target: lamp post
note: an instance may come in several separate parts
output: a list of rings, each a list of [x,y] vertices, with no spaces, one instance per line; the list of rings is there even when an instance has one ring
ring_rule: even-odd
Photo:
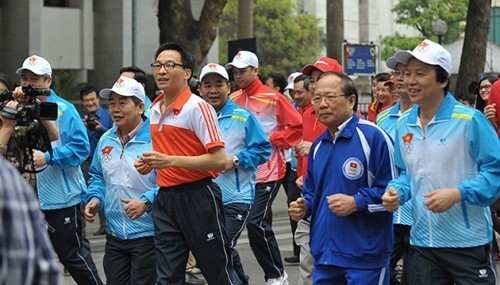
[[[441,46],[442,42],[442,37],[446,35],[448,30],[448,26],[446,22],[441,19],[437,19],[434,23],[432,28],[434,33],[438,36],[438,42]]]

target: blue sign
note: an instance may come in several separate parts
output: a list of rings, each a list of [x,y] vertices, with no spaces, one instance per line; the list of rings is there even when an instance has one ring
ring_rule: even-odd
[[[343,46],[343,65],[345,73],[349,75],[375,75],[377,72],[377,57],[378,49],[376,45],[370,45],[352,44],[344,43]]]

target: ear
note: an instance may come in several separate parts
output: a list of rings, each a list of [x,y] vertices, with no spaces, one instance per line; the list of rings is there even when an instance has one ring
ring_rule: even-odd
[[[184,77],[188,82],[189,80],[190,79],[192,74],[192,70],[188,68],[186,68],[184,69],[185,73],[185,77]]]
[[[140,114],[144,114],[145,108],[145,104],[142,102],[137,105],[138,107],[138,113]]]
[[[440,83],[440,88],[442,89],[446,88],[446,87],[449,83],[450,79],[449,78],[442,83]]]

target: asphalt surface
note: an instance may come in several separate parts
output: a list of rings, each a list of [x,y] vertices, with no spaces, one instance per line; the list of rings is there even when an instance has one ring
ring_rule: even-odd
[[[276,238],[280,247],[282,258],[288,256],[292,256],[292,236],[287,213],[286,196],[284,190],[281,189],[273,205],[273,226]],[[258,264],[250,248],[246,231],[244,231],[238,242],[237,248],[240,254],[241,260],[246,274],[250,277],[249,282],[250,285],[260,285],[265,283],[263,271]],[[101,279],[105,282],[105,276],[102,263],[104,253],[105,235],[97,236],[91,235],[98,230],[99,225],[97,221],[94,224],[87,223],[86,235],[91,244],[92,253],[94,261],[98,269]],[[299,275],[298,265],[287,265],[285,262],[285,271],[287,272],[290,285],[297,284]],[[74,285],[76,284],[70,276],[63,276],[63,285]],[[203,278],[202,274],[196,274],[196,277]]]

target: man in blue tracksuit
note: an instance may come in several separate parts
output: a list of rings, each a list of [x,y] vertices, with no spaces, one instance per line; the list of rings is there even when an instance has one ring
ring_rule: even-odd
[[[232,252],[234,267],[242,284],[248,284],[243,269],[238,252],[235,248],[238,239],[246,225],[248,216],[255,197],[256,170],[258,166],[269,159],[272,147],[260,124],[251,112],[236,104],[228,97],[231,90],[227,70],[222,66],[214,63],[210,63],[202,68],[200,75],[200,85],[199,90],[202,97],[214,107],[217,112],[218,122],[225,145],[227,157],[226,169],[215,180],[221,189],[224,207],[225,225]]]
[[[492,260],[490,243],[493,237],[490,212],[488,206],[500,195],[500,144],[492,127],[483,114],[458,102],[448,90],[452,64],[451,54],[440,45],[426,39],[412,51],[399,51],[395,56],[398,61],[406,64],[405,80],[411,101],[416,104],[412,109],[401,117],[396,126],[395,149],[395,162],[401,173],[397,179],[391,181],[383,197],[384,205],[387,210],[394,211],[411,199],[413,211],[413,223],[410,236],[411,244],[409,257],[408,278],[410,284],[496,284],[495,264]]]
[[[34,167],[46,168],[37,175],[37,183],[39,202],[46,219],[50,237],[55,250],[61,262],[78,284],[102,284],[89,250],[82,246],[82,216],[80,206],[81,199],[87,188],[79,165],[87,158],[89,151],[89,143],[86,130],[74,105],[59,96],[52,90],[50,96],[40,99],[48,102],[57,103],[58,113],[56,124],[59,131],[59,139],[52,142],[53,153],[52,158],[49,152],[34,151]],[[29,84],[36,88],[50,88],[52,81],[52,70],[48,61],[40,56],[34,55],[27,58],[16,72],[21,78],[21,85]]]
[[[303,189],[303,196],[290,204],[289,210],[291,217],[297,220],[307,216],[311,216],[310,247],[315,263],[313,274],[313,283],[318,285],[335,284],[389,284],[389,274],[388,269],[393,237],[392,228],[392,214],[383,210],[381,198],[387,184],[395,174],[392,155],[393,151],[391,139],[384,131],[374,124],[359,118],[353,111],[353,107],[356,102],[357,91],[352,80],[346,75],[338,73],[324,73],[317,82],[312,100],[318,119],[329,128],[312,144],[308,159],[308,170]]]
[[[145,116],[145,100],[146,96],[142,85],[134,79],[122,75],[111,89],[102,89],[99,94],[102,98],[109,99],[109,107],[115,125],[101,137],[96,147],[90,170],[89,186],[85,211],[86,220],[93,222],[98,211],[103,210],[108,222],[108,230],[103,265],[108,285],[117,284],[138,284],[147,285],[156,283],[156,265],[154,241],[154,227],[152,215],[145,213],[150,207],[156,196],[158,189],[156,182],[156,170],[142,176],[135,168],[134,164],[144,152],[152,150],[149,120]]]

